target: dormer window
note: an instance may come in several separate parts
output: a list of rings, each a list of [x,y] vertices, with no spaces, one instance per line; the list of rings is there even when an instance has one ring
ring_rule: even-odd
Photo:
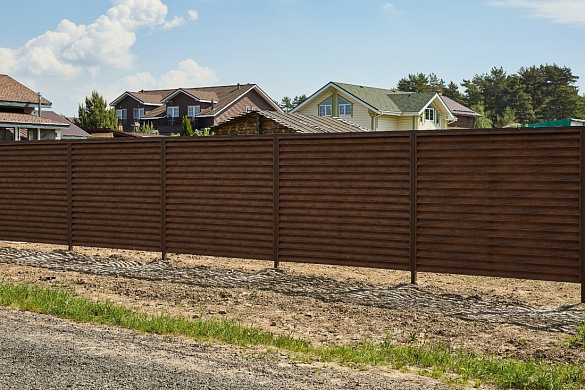
[[[324,101],[319,105],[318,110],[318,115],[321,116],[331,116],[332,114],[332,97],[330,97]]]
[[[431,107],[425,109],[425,120],[433,122],[435,121],[435,109]]]
[[[352,114],[352,104],[348,101],[340,97],[339,98],[339,116],[351,116]]]

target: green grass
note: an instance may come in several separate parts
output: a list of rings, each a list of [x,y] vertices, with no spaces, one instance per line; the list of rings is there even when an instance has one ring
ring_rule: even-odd
[[[241,346],[255,346],[272,347],[289,352],[296,358],[309,362],[337,362],[345,365],[363,368],[373,365],[387,366],[397,369],[414,370],[422,374],[449,381],[467,384],[495,384],[504,388],[553,390],[558,389],[577,389],[585,387],[585,367],[580,363],[563,364],[512,359],[502,359],[495,356],[480,355],[460,350],[453,350],[443,346],[424,346],[415,341],[405,345],[396,345],[390,342],[374,343],[367,342],[346,346],[337,345],[320,347],[313,346],[309,341],[271,333],[241,325],[234,321],[199,318],[195,320],[167,315],[151,316],[108,302],[95,302],[75,295],[62,289],[49,289],[29,284],[0,283],[0,305],[38,312],[76,321],[113,325],[148,333],[186,336],[202,341],[212,341]],[[581,329],[581,347],[585,339],[585,325]]]
[[[576,333],[574,337],[569,338],[568,343],[570,348],[580,348],[585,349],[585,323],[577,327]]]

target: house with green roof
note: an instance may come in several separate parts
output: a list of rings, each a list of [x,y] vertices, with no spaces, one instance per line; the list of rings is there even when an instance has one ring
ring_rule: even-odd
[[[437,92],[407,92],[335,82],[329,82],[291,112],[308,115],[339,117],[374,131],[419,130],[447,129],[448,123],[456,120]]]

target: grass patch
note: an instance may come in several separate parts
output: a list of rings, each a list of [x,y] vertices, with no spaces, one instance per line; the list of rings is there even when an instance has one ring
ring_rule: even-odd
[[[0,283],[0,306],[13,307],[85,323],[95,323],[118,326],[147,333],[171,335],[180,335],[202,340],[214,340],[229,344],[244,346],[262,345],[304,352],[310,351],[310,343],[289,336],[277,335],[254,328],[245,327],[233,321],[208,319],[201,318],[193,320],[182,317],[175,317],[165,314],[157,316],[146,315],[108,301],[104,302],[95,302],[85,298],[77,296],[63,289],[49,289],[29,284],[12,284]]]
[[[0,305],[18,308],[78,321],[119,326],[148,333],[186,336],[204,341],[210,340],[240,346],[259,346],[272,347],[291,352],[298,358],[307,361],[336,362],[349,366],[366,367],[372,365],[385,365],[396,369],[417,368],[421,374],[467,384],[471,381],[473,385],[492,384],[505,388],[548,390],[584,388],[585,382],[585,367],[581,364],[554,364],[546,362],[524,361],[480,355],[460,350],[453,350],[443,346],[427,346],[414,342],[404,345],[395,345],[389,342],[375,343],[361,343],[353,345],[316,347],[308,341],[266,332],[255,328],[245,327],[234,321],[209,319],[190,319],[167,315],[151,316],[108,302],[95,302],[75,295],[62,289],[49,289],[34,285],[0,283]],[[581,346],[585,337],[585,325],[581,328]]]
[[[585,323],[584,323],[577,327],[577,328],[575,336],[569,338],[568,341],[568,346],[571,348],[580,348],[585,349]]]

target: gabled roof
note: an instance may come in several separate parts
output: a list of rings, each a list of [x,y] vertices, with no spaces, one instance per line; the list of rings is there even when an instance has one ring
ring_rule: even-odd
[[[217,125],[211,128],[217,128],[230,122],[239,120],[248,116],[259,115],[263,117],[274,121],[298,133],[335,133],[358,132],[368,132],[369,130],[359,125],[340,118],[332,117],[322,117],[313,115],[293,114],[271,111],[251,111],[232,118]]]
[[[20,106],[38,104],[39,99],[38,94],[9,76],[4,74],[0,74],[0,104],[5,106],[7,102],[11,105]],[[50,107],[53,103],[41,96],[41,105],[45,107]]]
[[[312,95],[304,102],[295,108],[292,112],[296,112],[313,98],[329,88],[334,88],[341,93],[358,100],[371,110],[379,114],[396,115],[414,115],[419,114],[439,95],[434,92],[406,92],[389,89],[377,88],[337,82],[330,82]],[[448,112],[449,111],[442,101],[440,102]]]
[[[62,137],[90,137],[90,134],[85,131],[76,125],[68,119],[52,111],[47,110],[43,110],[41,113],[41,117],[69,125],[69,129],[64,129],[60,132]]]
[[[155,90],[145,91],[143,90],[136,92],[127,91],[110,103],[110,106],[114,106],[126,98],[130,97],[136,100],[140,103],[147,105],[161,106],[164,103],[160,102],[167,96],[175,91],[174,89],[167,89],[163,90]]]
[[[0,112],[0,127],[14,127],[31,128],[54,129],[65,129],[69,128],[69,125],[58,121],[34,115],[19,113],[12,113]]]
[[[161,102],[168,103],[176,96],[182,93],[189,96],[193,99],[197,101],[205,102],[212,103],[210,102],[218,103],[218,97],[216,93],[212,91],[204,90],[201,88],[191,88],[187,89],[179,88],[172,93],[168,96],[163,99]]]
[[[441,98],[445,104],[449,109],[455,116],[479,117],[482,115],[465,106],[446,96],[441,96]]]

